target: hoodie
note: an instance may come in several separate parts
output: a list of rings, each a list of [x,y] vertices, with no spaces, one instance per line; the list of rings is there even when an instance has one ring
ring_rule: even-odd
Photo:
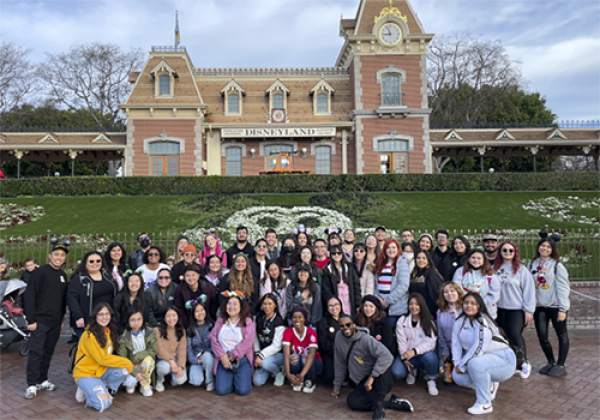
[[[568,273],[564,265],[555,261],[551,257],[542,264],[539,258],[529,263],[528,267],[533,276],[535,282],[536,304],[539,307],[558,307],[560,312],[567,312],[570,308],[570,302],[569,298],[570,290],[570,285]]]

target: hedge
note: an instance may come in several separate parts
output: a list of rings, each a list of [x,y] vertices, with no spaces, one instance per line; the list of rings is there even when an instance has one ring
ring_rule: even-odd
[[[284,193],[307,192],[362,191],[407,191],[414,192],[437,191],[543,191],[600,190],[600,175],[596,172],[547,172],[545,173],[528,173],[408,174],[374,174],[318,175],[314,174],[296,175],[247,176],[243,177],[209,176],[145,177],[138,176],[117,178],[113,177],[52,177],[29,179],[12,179],[0,180],[0,193],[2,197],[37,196],[78,196],[123,195],[141,196],[148,195],[192,195],[222,193]]]

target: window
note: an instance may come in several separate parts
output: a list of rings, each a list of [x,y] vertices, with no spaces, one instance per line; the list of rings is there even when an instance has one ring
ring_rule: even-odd
[[[171,95],[171,76],[167,74],[163,75],[159,75],[159,95]]]
[[[265,167],[266,170],[273,170],[276,166],[278,154],[282,152],[292,153],[294,150],[294,146],[285,144],[276,144],[272,145],[264,145]],[[290,154],[291,163],[293,166],[293,156],[294,155]]]
[[[389,139],[391,140],[379,140],[378,145],[378,152],[404,152],[409,150],[409,142],[406,140]]]
[[[149,148],[151,163],[152,176],[175,176],[179,174],[179,163],[180,147],[179,143],[165,141],[150,143]]]
[[[408,173],[408,161],[409,141],[407,140],[393,139],[388,139],[384,140],[378,140],[377,149],[378,147],[379,156],[380,172],[383,173],[398,173],[396,174]]]
[[[382,106],[401,106],[400,93],[400,76],[393,74],[387,74],[382,77]]]
[[[272,108],[275,109],[283,109],[284,107],[284,98],[283,94],[277,93],[272,95]]]
[[[331,146],[316,146],[316,163],[315,174],[331,174]]]
[[[232,93],[228,95],[228,114],[239,114],[240,112],[240,106],[239,100],[240,98],[238,94]]]
[[[241,163],[242,155],[242,149],[239,147],[228,147],[226,150],[226,176],[242,176],[242,161]]]
[[[326,93],[321,93],[317,94],[317,113],[327,113],[329,112],[328,101],[328,94]]]

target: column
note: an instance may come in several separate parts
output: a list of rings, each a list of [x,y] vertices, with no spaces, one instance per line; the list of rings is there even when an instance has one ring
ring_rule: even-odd
[[[347,175],[348,171],[348,167],[347,142],[347,137],[348,135],[347,130],[342,130],[342,173]]]

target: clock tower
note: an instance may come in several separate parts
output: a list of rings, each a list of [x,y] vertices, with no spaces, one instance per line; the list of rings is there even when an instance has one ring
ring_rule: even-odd
[[[335,65],[348,68],[353,108],[351,118],[354,123],[355,171],[360,173],[432,173],[429,131],[429,116],[431,111],[428,107],[426,61],[427,45],[434,36],[426,32],[408,1],[402,0],[361,0],[354,19],[342,19],[340,23],[340,34],[345,41]]]

